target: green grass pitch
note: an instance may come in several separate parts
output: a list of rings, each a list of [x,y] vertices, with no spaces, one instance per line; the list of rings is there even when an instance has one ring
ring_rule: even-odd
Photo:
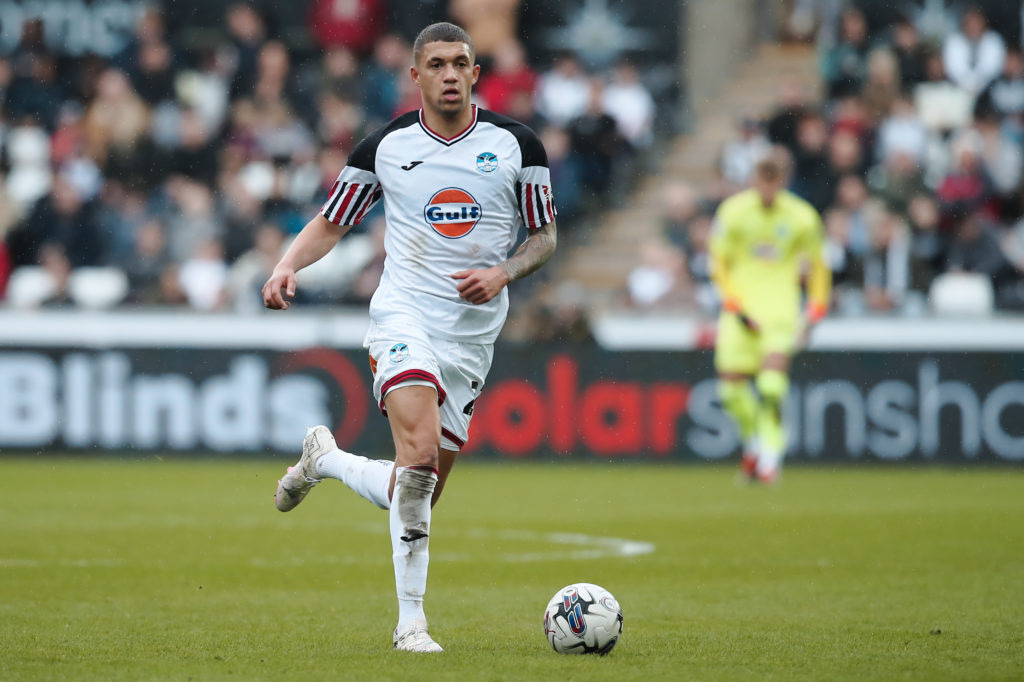
[[[390,651],[395,608],[386,514],[329,480],[292,513],[279,514],[271,503],[275,481],[288,462],[233,460],[93,460],[41,456],[0,462],[0,680],[33,680],[543,680],[1019,680],[1024,678],[1024,470],[790,468],[778,489],[734,487],[731,467],[463,463],[457,467],[435,515],[427,612],[444,654],[426,657]],[[625,610],[624,634],[617,648],[605,658],[560,656],[551,651],[542,634],[541,615],[548,598],[565,583],[595,582],[611,590]]]

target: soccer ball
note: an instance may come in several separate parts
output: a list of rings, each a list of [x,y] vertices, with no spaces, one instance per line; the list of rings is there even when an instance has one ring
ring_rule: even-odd
[[[555,651],[562,654],[595,654],[604,655],[611,651],[621,635],[623,622],[622,611],[616,599],[602,587],[587,583],[575,583],[560,589],[549,602],[544,614],[544,628],[546,637]]]

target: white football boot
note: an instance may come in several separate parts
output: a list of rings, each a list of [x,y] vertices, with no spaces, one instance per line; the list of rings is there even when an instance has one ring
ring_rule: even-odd
[[[412,620],[400,632],[397,628],[394,633],[394,650],[422,653],[434,653],[443,651],[442,647],[432,639],[428,632],[426,620]]]
[[[326,426],[316,426],[308,429],[303,441],[302,455],[296,465],[289,467],[285,475],[279,480],[275,496],[275,504],[279,511],[286,512],[296,507],[305,497],[312,488],[322,480],[317,476],[316,463],[321,456],[337,448],[334,437]]]

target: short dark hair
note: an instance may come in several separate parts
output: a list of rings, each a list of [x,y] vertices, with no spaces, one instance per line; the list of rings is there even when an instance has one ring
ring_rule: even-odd
[[[439,22],[430,25],[421,30],[414,41],[413,48],[414,60],[418,60],[425,45],[432,42],[463,42],[469,47],[471,57],[475,58],[475,50],[472,39],[464,29],[454,24],[447,22]]]

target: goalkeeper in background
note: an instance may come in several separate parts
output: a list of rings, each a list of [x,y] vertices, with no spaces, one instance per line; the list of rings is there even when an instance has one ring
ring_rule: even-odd
[[[810,204],[785,189],[789,168],[788,159],[780,150],[765,157],[755,167],[753,186],[723,201],[716,214],[710,245],[712,276],[722,302],[716,338],[715,363],[723,406],[736,422],[743,446],[742,472],[747,479],[770,483],[777,481],[786,445],[782,408],[789,386],[788,370],[792,354],[802,346],[809,328],[827,313],[832,276],[825,262],[823,229],[820,216]],[[806,271],[808,304],[801,315],[801,278]]]

